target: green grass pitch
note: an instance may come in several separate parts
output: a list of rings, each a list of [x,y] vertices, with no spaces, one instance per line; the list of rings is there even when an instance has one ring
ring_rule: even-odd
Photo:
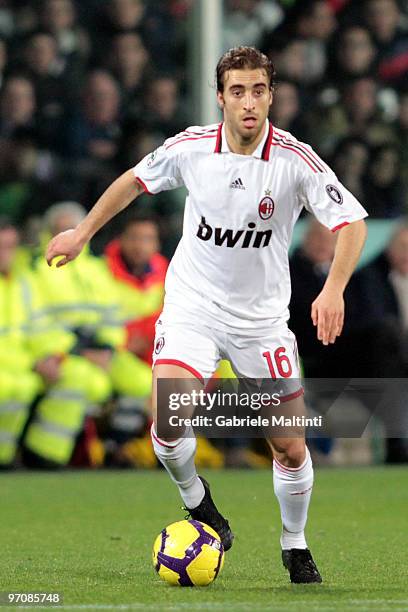
[[[317,469],[307,534],[309,543],[324,580],[322,585],[290,585],[286,571],[281,567],[279,541],[280,523],[277,504],[273,494],[271,473],[267,470],[255,471],[203,472],[211,484],[215,499],[230,521],[236,534],[235,544],[226,557],[224,570],[215,583],[205,589],[171,587],[162,582],[154,572],[151,561],[151,548],[155,537],[164,526],[183,517],[177,491],[164,472],[75,472],[60,474],[1,474],[0,547],[0,591],[61,591],[64,597],[63,609],[204,611],[315,610],[408,610],[407,520],[408,516],[408,470],[403,468],[369,468],[365,469]]]

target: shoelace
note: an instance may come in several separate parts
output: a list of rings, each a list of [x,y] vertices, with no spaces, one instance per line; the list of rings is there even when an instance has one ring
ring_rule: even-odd
[[[217,533],[221,534],[222,535],[227,534],[228,530],[230,529],[228,520],[224,519],[224,522],[220,517],[220,519],[216,521],[217,525]],[[187,513],[184,517],[185,521],[191,518],[191,513],[186,506],[181,506],[181,510],[187,512]],[[225,525],[224,523],[225,520]]]

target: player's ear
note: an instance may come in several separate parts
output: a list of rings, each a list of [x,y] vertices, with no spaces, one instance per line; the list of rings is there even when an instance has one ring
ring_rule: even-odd
[[[224,97],[222,93],[218,91],[217,92],[217,102],[220,109],[223,110],[225,103]]]
[[[271,107],[273,100],[273,91],[271,88],[269,91],[270,98],[269,100],[269,104]]]

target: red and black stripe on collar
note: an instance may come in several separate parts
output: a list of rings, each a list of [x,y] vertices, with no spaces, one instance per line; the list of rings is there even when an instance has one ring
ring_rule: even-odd
[[[271,123],[272,122],[268,122],[269,129],[268,130],[268,135],[265,142],[262,152],[262,157],[261,155],[262,160],[269,161],[271,145],[272,145],[273,131],[273,127]],[[222,149],[222,129],[223,123],[220,123],[218,127],[217,134],[216,143],[214,153],[221,153]]]
[[[218,126],[216,141],[214,152],[215,153],[221,153],[222,147],[222,130],[223,122],[221,122]]]

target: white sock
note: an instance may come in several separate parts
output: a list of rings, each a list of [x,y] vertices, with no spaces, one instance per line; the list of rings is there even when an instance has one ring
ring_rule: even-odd
[[[289,468],[284,466],[274,459],[273,466],[274,491],[280,505],[282,523],[281,546],[283,550],[294,548],[298,548],[303,549],[307,548],[304,532],[307,519],[307,514],[313,486],[313,467],[309,451],[306,447],[306,456],[305,460],[299,468]]]
[[[178,488],[186,508],[191,509],[196,508],[202,500],[205,492],[203,484],[197,475],[194,459],[196,448],[196,437],[182,438],[168,442],[161,439],[157,435],[153,424],[151,430],[151,434],[153,446],[156,456],[163,465]]]

